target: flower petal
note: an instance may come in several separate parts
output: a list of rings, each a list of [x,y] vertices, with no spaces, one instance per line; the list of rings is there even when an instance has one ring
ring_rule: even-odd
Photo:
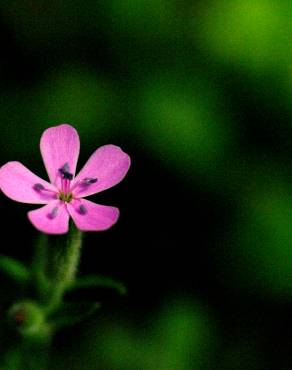
[[[59,200],[55,200],[46,205],[41,208],[28,212],[28,217],[32,224],[40,231],[49,234],[63,234],[68,232],[69,226],[69,214],[66,207],[65,203]]]
[[[0,187],[4,194],[10,198],[16,201],[25,203],[40,204],[46,204],[48,203],[57,197],[57,190],[54,186],[38,177],[29,170],[22,164],[20,162],[12,161],[14,162],[9,162],[1,167],[0,172]],[[39,187],[38,189],[36,185]]]
[[[124,178],[130,166],[130,157],[118,147],[114,145],[105,145],[96,150],[89,159],[83,168],[72,182],[73,193],[75,197],[85,197],[100,192],[117,184]],[[96,181],[93,183],[86,183],[86,180],[91,180]]]
[[[78,133],[73,127],[67,124],[63,124],[58,126],[49,128],[45,130],[41,138],[40,145],[41,152],[48,175],[52,184],[54,184],[60,189],[61,178],[59,170],[65,166],[67,167],[69,172],[74,176],[75,174],[78,157],[79,156],[80,144]]]
[[[84,199],[77,199],[79,200],[74,200],[67,204],[68,211],[73,219],[75,224],[77,228],[83,231],[100,231],[105,230],[109,228],[116,223],[119,217],[119,212],[118,208],[114,207],[100,205]]]

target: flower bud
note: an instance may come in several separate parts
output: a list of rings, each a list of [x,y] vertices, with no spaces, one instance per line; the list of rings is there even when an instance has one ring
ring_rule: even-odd
[[[45,325],[45,317],[43,309],[38,305],[34,302],[30,301],[23,301],[15,304],[10,308],[8,313],[10,320],[17,328],[22,335],[32,336],[40,334],[43,330]]]

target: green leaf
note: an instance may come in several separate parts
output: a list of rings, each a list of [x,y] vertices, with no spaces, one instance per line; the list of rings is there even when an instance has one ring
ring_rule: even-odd
[[[74,325],[88,318],[96,312],[100,308],[101,304],[97,302],[92,303],[73,303],[63,303],[55,312],[50,318],[51,324],[55,329],[57,329]]]
[[[87,276],[79,278],[73,283],[72,284],[69,288],[70,291],[80,289],[80,290],[84,289],[97,288],[105,288],[112,289],[116,291],[121,295],[125,295],[127,294],[127,290],[124,284],[121,282],[113,278],[107,276],[99,275],[90,275],[92,276]]]
[[[26,266],[20,262],[12,258],[4,256],[0,256],[0,271],[7,276],[13,280],[18,283],[24,284],[27,283],[30,278],[30,272]]]

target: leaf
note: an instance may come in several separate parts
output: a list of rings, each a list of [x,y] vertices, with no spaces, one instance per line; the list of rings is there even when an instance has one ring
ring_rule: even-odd
[[[30,272],[26,266],[20,262],[10,257],[4,256],[0,256],[0,271],[7,276],[13,280],[18,283],[24,284],[28,282],[30,278]]]
[[[100,308],[101,304],[97,302],[93,303],[73,303],[63,303],[55,312],[50,318],[52,326],[57,329],[74,325],[88,318],[96,312]]]
[[[89,275],[91,276],[87,276],[79,278],[69,286],[69,291],[86,289],[95,288],[104,288],[111,289],[116,291],[121,295],[125,295],[127,294],[127,290],[124,284],[118,280],[112,278],[107,276],[99,275]]]

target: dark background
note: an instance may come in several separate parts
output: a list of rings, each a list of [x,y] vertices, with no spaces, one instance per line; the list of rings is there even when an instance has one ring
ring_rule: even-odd
[[[121,213],[119,223],[107,232],[86,234],[79,274],[102,273],[124,281],[130,293],[123,300],[110,292],[92,291],[78,298],[101,299],[104,303],[102,309],[90,320],[59,333],[55,339],[52,366],[59,370],[65,363],[68,369],[185,370],[191,369],[258,370],[263,369],[292,370],[290,342],[292,270],[292,203],[291,178],[292,94],[291,65],[292,9],[289,1],[256,0],[191,1],[164,0],[54,1],[13,0],[0,3],[1,80],[0,101],[0,152],[2,165],[11,160],[19,160],[37,174],[46,177],[39,150],[39,139],[45,128],[66,122],[78,129],[81,141],[80,167],[98,146],[111,143],[121,146],[132,158],[132,167],[121,185],[90,198],[102,204],[119,206]],[[15,203],[3,195],[1,199],[2,253],[29,262],[37,234],[25,215],[33,206]],[[3,297],[18,295],[3,283]]]

